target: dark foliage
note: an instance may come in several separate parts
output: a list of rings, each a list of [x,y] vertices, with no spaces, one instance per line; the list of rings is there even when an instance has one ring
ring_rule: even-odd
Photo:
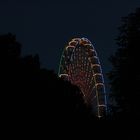
[[[40,68],[40,64],[38,55],[33,56],[29,55],[21,58],[21,45],[16,41],[16,37],[10,33],[6,35],[1,35],[0,38],[0,81],[1,85],[0,88],[1,110],[1,119],[5,126],[11,127],[16,127],[20,129],[25,129],[29,131],[29,129],[36,131],[45,131],[53,129],[60,129],[64,130],[73,127],[73,131],[79,129],[83,130],[85,129],[81,126],[85,124],[88,127],[92,126],[94,121],[97,119],[92,114],[90,108],[85,105],[82,95],[79,89],[75,86],[57,77],[57,75],[52,71]]]
[[[137,8],[135,12],[130,14],[126,17],[122,18],[122,24],[120,28],[119,29],[120,33],[117,39],[117,43],[119,47],[115,54],[116,55],[111,56],[110,58],[111,64],[112,62],[113,67],[112,71],[108,74],[110,81],[111,89],[113,98],[117,99],[116,100],[117,105],[112,108],[114,112],[114,119],[133,120],[138,120],[140,116],[139,106],[140,92],[140,85],[139,87],[140,79],[140,65],[139,58],[140,38],[140,8]]]

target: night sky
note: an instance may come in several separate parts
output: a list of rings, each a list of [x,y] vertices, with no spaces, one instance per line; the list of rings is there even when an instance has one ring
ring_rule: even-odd
[[[140,0],[80,0],[72,0],[68,1],[58,0],[59,1],[51,0],[34,0],[5,0],[4,2],[0,2],[0,34],[11,32],[17,36],[17,40],[23,45],[23,50],[22,48],[23,55],[30,54],[39,54],[42,67],[55,70],[57,73],[60,58],[63,48],[72,38],[77,37],[85,37],[89,39],[94,45],[100,59],[104,75],[111,69],[111,65],[108,60],[108,58],[117,48],[114,40],[117,36],[118,32],[117,28],[120,24],[121,17],[126,16],[130,13],[134,11],[138,7],[140,7]]]

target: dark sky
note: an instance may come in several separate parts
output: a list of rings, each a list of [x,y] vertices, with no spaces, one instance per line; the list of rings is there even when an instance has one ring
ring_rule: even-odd
[[[102,66],[104,74],[110,70],[110,63],[108,62],[108,58],[117,48],[114,40],[117,35],[117,28],[120,24],[120,20],[122,16],[127,16],[129,13],[134,11],[136,7],[140,7],[140,0],[78,0],[65,0],[65,2],[62,0],[16,0],[5,0],[4,2],[0,2],[0,34],[10,32],[16,34],[18,40],[23,46],[23,54],[34,54],[39,53],[40,59],[42,66],[51,69],[55,70],[57,73],[60,58],[63,47],[74,37],[85,37],[89,39],[94,45],[100,59]]]

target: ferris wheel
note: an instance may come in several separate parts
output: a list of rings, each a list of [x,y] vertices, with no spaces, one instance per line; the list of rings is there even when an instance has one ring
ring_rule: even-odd
[[[78,86],[80,89],[83,95],[84,100],[86,103],[87,104],[92,106],[93,111],[99,118],[103,116],[106,111],[107,108],[106,103],[107,105],[106,98],[105,89],[101,66],[99,60],[99,59],[93,45],[92,44],[87,38],[73,38],[63,50],[60,62],[58,75],[62,78],[69,81],[73,84]]]

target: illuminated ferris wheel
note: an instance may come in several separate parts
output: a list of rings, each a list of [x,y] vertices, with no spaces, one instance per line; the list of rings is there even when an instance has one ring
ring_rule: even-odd
[[[58,75],[62,78],[69,81],[73,84],[78,86],[83,94],[84,99],[86,103],[92,106],[95,113],[99,118],[103,116],[106,111],[106,99],[104,82],[101,68],[99,60],[96,52],[93,46],[89,40],[85,38],[73,38],[64,49],[61,57]]]

